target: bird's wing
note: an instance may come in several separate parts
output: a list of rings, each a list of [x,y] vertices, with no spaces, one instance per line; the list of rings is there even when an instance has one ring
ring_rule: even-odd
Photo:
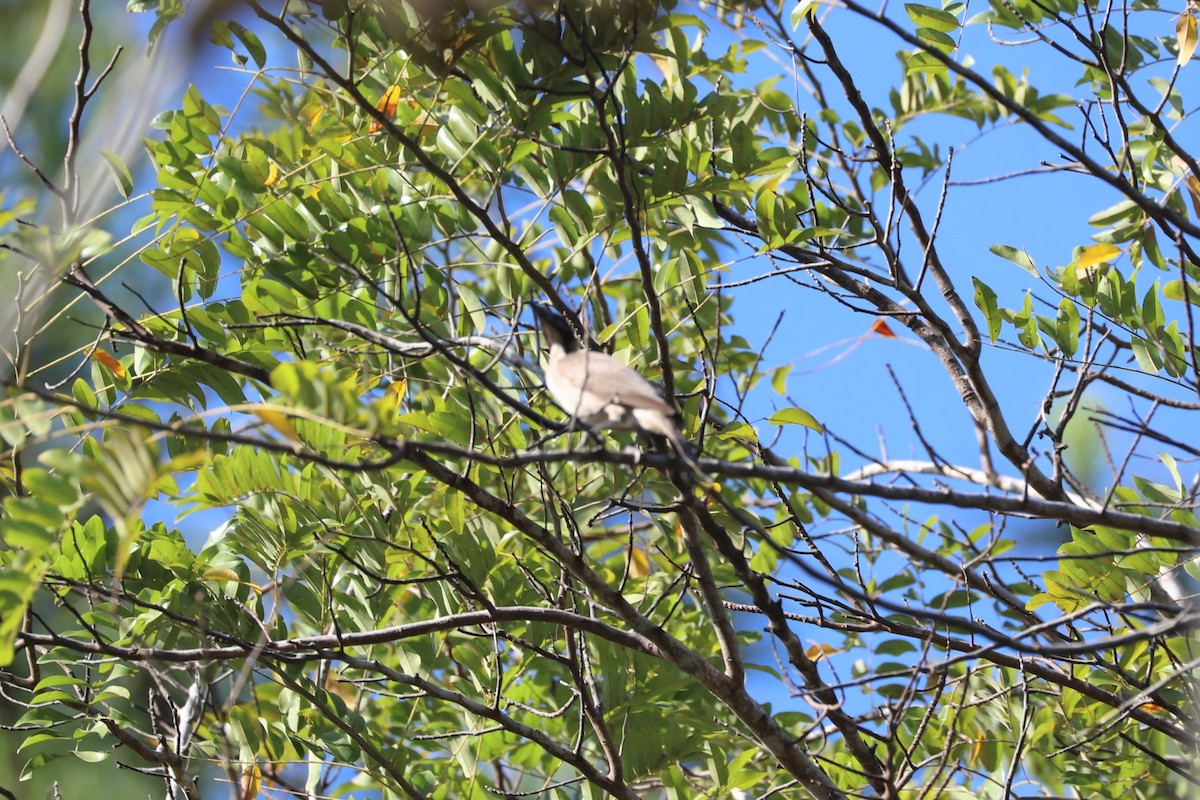
[[[633,369],[607,354],[593,351],[577,351],[564,357],[560,366],[563,376],[576,386],[583,384],[586,392],[600,398],[608,399],[631,409],[649,409],[669,415],[674,413],[673,407],[666,402],[655,386]]]

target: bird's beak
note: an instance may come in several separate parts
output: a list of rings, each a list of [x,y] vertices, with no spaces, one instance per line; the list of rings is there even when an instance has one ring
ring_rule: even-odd
[[[574,336],[565,320],[558,313],[542,303],[532,303],[532,309],[548,345],[552,346],[559,345],[569,351],[574,349]]]

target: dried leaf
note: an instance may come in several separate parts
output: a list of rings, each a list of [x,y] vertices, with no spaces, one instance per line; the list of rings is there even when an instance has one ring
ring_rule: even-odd
[[[417,128],[419,133],[422,135],[437,131],[441,124],[436,117],[427,110],[420,112],[414,119],[411,125]]]
[[[1197,22],[1195,17],[1189,12],[1185,12],[1178,19],[1176,23],[1176,32],[1178,47],[1177,63],[1181,67],[1187,64],[1196,50],[1198,39]]]
[[[878,334],[886,338],[896,338],[896,334],[891,329],[884,318],[876,318],[872,323],[869,330],[872,333]]]
[[[243,771],[241,776],[240,785],[241,792],[240,796],[241,800],[254,800],[258,795],[261,785],[261,771],[257,764],[250,764]]]
[[[805,654],[810,660],[815,662],[842,651],[840,649],[827,644],[814,644],[805,650]]]

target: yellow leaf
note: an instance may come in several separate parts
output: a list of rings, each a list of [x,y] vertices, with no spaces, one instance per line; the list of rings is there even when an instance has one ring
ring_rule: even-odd
[[[805,654],[809,659],[815,662],[842,651],[840,649],[826,644],[815,644],[806,649]]]
[[[318,103],[308,103],[299,110],[298,115],[309,131],[311,132],[325,111],[325,107]]]
[[[231,582],[247,586],[258,595],[263,595],[262,587],[254,583],[242,580],[234,570],[227,568],[218,568],[214,567],[204,571],[202,575],[203,579],[216,581]]]
[[[968,757],[968,766],[974,766],[981,752],[984,739],[983,733],[981,731],[976,738],[971,751]]]
[[[278,181],[279,173],[279,169],[275,162],[271,161],[268,166],[268,174],[264,181],[265,186],[272,186]]]
[[[258,795],[261,785],[261,771],[256,763],[247,766],[242,773],[240,783],[241,792],[240,796],[240,800],[254,800]]]
[[[123,378],[127,375],[123,364],[112,355],[103,349],[96,348],[91,355],[94,360],[102,365],[119,378]]]
[[[1110,262],[1121,253],[1121,249],[1110,243],[1102,243],[1082,248],[1075,262],[1076,269],[1085,269],[1103,263]]]
[[[1185,12],[1178,19],[1176,23],[1176,32],[1178,47],[1177,63],[1181,67],[1188,63],[1196,49],[1198,40],[1197,23],[1196,18],[1189,12]]]
[[[1185,179],[1185,184],[1192,202],[1193,208],[1198,215],[1200,215],[1200,181],[1194,175],[1190,175]]]
[[[173,457],[168,463],[168,469],[172,472],[180,472],[189,470],[203,465],[207,463],[211,454],[207,449],[201,448]]]
[[[674,85],[677,65],[674,59],[659,55],[651,55],[651,59],[663,74],[665,81],[665,85],[669,88]]]
[[[631,547],[628,552],[627,556],[629,563],[629,575],[635,578],[645,578],[650,572],[650,562],[644,551],[638,547]]]
[[[380,417],[391,422],[402,403],[406,389],[406,380],[400,379],[390,384],[378,404],[378,409]]]
[[[298,439],[297,433],[289,418],[282,412],[268,406],[260,406],[252,409],[252,413],[263,422],[274,429],[290,441],[294,441]]]
[[[236,571],[228,568],[217,568],[213,567],[204,571],[203,578],[207,580],[227,581],[240,582],[240,578]]]

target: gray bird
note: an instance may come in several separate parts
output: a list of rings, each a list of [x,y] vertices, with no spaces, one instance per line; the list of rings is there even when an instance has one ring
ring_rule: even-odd
[[[553,400],[570,415],[577,424],[588,429],[637,430],[666,437],[694,471],[699,472],[699,467],[675,420],[675,410],[663,397],[657,388],[632,368],[607,354],[582,348],[568,323],[557,313],[542,304],[533,304],[532,308],[549,345],[549,356],[544,372],[546,388]]]

